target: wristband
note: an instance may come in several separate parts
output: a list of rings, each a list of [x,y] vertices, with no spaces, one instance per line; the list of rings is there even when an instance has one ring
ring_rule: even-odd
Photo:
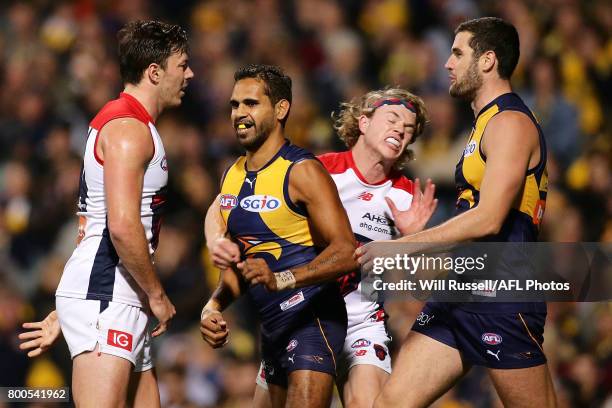
[[[274,274],[276,281],[277,290],[290,289],[295,288],[296,280],[294,274],[289,270],[284,271],[275,273]]]

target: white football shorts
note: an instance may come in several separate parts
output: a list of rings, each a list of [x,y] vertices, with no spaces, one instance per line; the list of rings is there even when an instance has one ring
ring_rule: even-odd
[[[147,371],[153,367],[151,351],[152,338],[149,326],[150,318],[142,308],[112,301],[106,302],[56,296],[56,307],[58,318],[63,335],[68,345],[72,358],[86,351],[93,351],[98,343],[100,352],[127,359],[133,364],[135,372]],[[107,307],[101,311],[101,303],[107,303]]]

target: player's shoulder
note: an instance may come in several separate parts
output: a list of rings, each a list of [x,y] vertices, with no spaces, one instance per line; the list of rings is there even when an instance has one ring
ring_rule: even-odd
[[[530,136],[534,136],[534,140],[537,140],[538,128],[537,124],[530,115],[529,113],[522,110],[507,109],[500,112],[491,118],[487,125],[485,132],[488,135],[499,135],[505,138],[514,138],[518,140],[524,139],[526,135]]]
[[[413,181],[400,172],[395,170],[390,176],[391,182],[392,180],[391,188],[403,191],[409,193],[411,196],[414,192],[414,185]]]
[[[91,122],[90,126],[95,129],[99,130],[112,120],[120,118],[131,118],[147,126],[149,122],[153,121],[142,105],[134,98],[124,93],[122,93],[118,99],[107,102],[97,114]]]
[[[293,162],[300,162],[306,160],[312,159],[316,159],[314,155],[308,150],[288,142],[281,148],[280,154],[284,159]]]
[[[317,157],[330,174],[338,174],[344,172],[351,167],[352,159],[351,161],[350,151],[346,151],[342,152],[334,152],[322,154],[317,156]]]

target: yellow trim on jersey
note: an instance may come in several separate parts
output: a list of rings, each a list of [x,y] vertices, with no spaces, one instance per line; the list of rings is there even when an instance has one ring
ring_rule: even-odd
[[[464,153],[462,172],[466,181],[478,191],[480,191],[481,183],[484,175],[485,167],[485,161],[480,152],[480,144],[485,130],[489,120],[500,111],[497,105],[493,105],[479,116],[476,123],[475,128],[466,148],[470,148],[470,144],[474,144],[473,151],[467,155]],[[470,192],[470,196],[465,197],[473,208],[474,203],[473,195]]]
[[[285,200],[284,191],[284,183],[289,167],[294,163],[281,157],[280,157],[262,171],[258,173],[254,194],[268,194],[281,199],[282,205],[279,210],[259,213],[266,226],[274,233],[281,238],[285,239],[291,243],[308,246],[314,245],[306,217],[296,213],[289,206]],[[279,174],[283,174],[283,178],[278,177]]]
[[[471,209],[476,204],[474,196],[474,191],[480,191],[481,185],[484,175],[486,163],[480,152],[480,146],[487,124],[494,115],[500,112],[499,106],[495,104],[479,115],[474,129],[464,152],[462,168],[461,170],[464,178],[474,189],[465,189],[460,193],[459,198],[468,202]],[[525,184],[511,207],[528,215],[533,219],[535,223],[539,223],[539,218],[540,206],[544,205],[543,201],[540,197],[540,191],[545,192],[547,189],[547,174],[544,172],[539,186],[534,174],[528,174],[525,178]]]
[[[242,155],[228,170],[226,173],[222,183],[221,190],[221,195],[229,194],[238,197],[245,177],[244,167],[246,158]],[[225,223],[227,224],[231,210],[225,210],[221,207],[221,213]]]
[[[280,238],[294,244],[305,246],[315,246],[311,233],[307,217],[297,213],[291,209],[285,199],[284,192],[284,182],[288,169],[294,163],[279,156],[264,169],[257,173],[253,195],[264,195],[271,196],[279,200],[281,204],[276,210],[264,212],[253,212],[253,217],[258,216],[270,231]],[[240,206],[239,194],[245,183],[246,172],[245,167],[246,157],[242,156],[233,164],[227,172],[221,188],[221,195],[230,194],[238,198],[236,205]],[[256,244],[246,250],[247,254],[264,251],[271,253],[278,259],[282,250],[276,242],[265,242],[267,243]],[[221,209],[221,213],[227,225],[232,209]]]

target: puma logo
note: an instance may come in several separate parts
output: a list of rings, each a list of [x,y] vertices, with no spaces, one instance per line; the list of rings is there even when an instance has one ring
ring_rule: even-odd
[[[493,352],[487,349],[487,354],[490,354],[494,356],[499,361],[500,361],[499,356],[498,356],[501,350],[498,350],[497,353],[493,353]]]
[[[249,187],[253,188],[253,181],[255,181],[248,178],[245,178],[245,182],[246,182],[251,186]]]

